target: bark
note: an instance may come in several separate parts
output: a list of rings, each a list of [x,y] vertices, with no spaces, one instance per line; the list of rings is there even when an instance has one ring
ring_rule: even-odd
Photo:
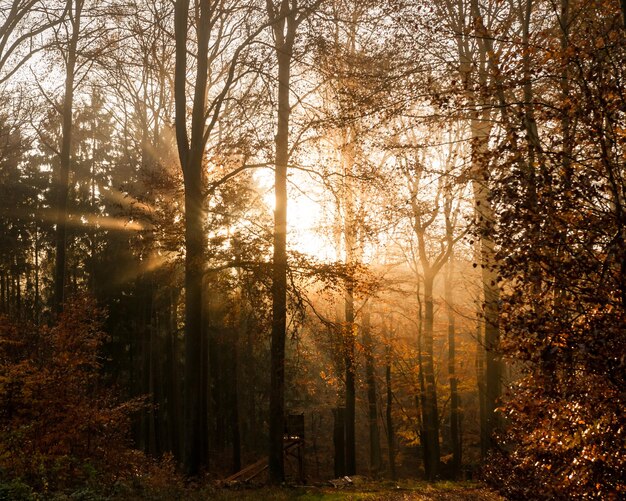
[[[422,448],[424,447],[424,429],[423,420],[424,410],[423,406],[425,391],[425,384],[423,375],[422,350],[423,315],[422,300],[421,302],[419,284],[418,282],[418,288],[416,292],[416,296],[418,308],[418,315],[417,350],[418,385],[418,387],[414,398],[416,411],[416,428]]]
[[[203,224],[204,216],[202,186],[202,165],[205,143],[205,106],[207,86],[208,30],[209,4],[200,1],[200,18],[197,33],[198,51],[190,139],[187,132],[187,101],[186,90],[187,68],[187,43],[189,0],[177,0],[175,7],[176,60],[174,81],[175,89],[176,129],[177,143],[184,181],[185,223],[185,368],[184,391],[184,423],[183,458],[186,472],[190,475],[197,475],[207,459],[202,454],[207,438],[207,419],[203,412],[206,407],[206,389],[202,384],[205,380],[203,358],[205,351],[202,336],[202,291],[205,240]]]
[[[450,436],[453,456],[451,473],[453,480],[459,477],[462,460],[462,448],[460,424],[461,417],[460,404],[460,400],[458,392],[458,381],[456,373],[456,354],[455,321],[453,295],[452,278],[454,270],[454,260],[450,258],[446,275],[445,288],[445,295],[448,325],[448,371],[450,390]]]
[[[184,429],[185,433],[185,461],[187,474],[196,475],[207,459],[201,456],[207,438],[206,429],[206,417],[202,413],[206,400],[206,393],[203,385],[205,365],[203,361],[202,317],[202,284],[204,248],[203,235],[204,235],[200,171],[200,165],[189,165],[188,173],[185,177],[185,243],[186,247],[185,264],[185,389],[184,393],[185,403]]]
[[[370,314],[368,310],[363,313],[363,342],[365,354],[365,367],[367,391],[368,403],[368,416],[370,447],[370,473],[376,476],[381,468],[380,434],[378,424],[377,396],[376,377],[376,370],[374,356],[374,347],[370,324]]]
[[[355,215],[355,197],[353,187],[353,178],[355,174],[355,142],[358,135],[358,123],[346,123],[338,130],[340,142],[338,145],[342,184],[336,197],[338,222],[335,231],[338,254],[343,244],[345,251],[344,263],[350,267],[359,261],[357,235],[357,221]],[[352,278],[346,278],[344,285],[344,320],[341,334],[343,343],[345,415],[346,475],[356,475],[356,401],[355,372],[356,368],[355,347],[356,338],[354,296],[354,284]],[[357,25],[362,12],[356,5],[353,11],[345,14],[349,20],[346,27],[346,39],[342,40],[340,24],[337,18],[334,28],[335,43],[344,46],[350,56],[356,56]],[[350,77],[340,72],[337,82],[339,88],[350,88]],[[336,95],[341,102],[341,95]]]
[[[388,454],[390,474],[392,480],[397,479],[395,457],[394,432],[392,410],[393,400],[391,366],[391,346],[387,346],[387,351],[385,372],[386,388],[386,418]]]
[[[157,419],[159,403],[157,388],[158,366],[157,334],[153,321],[153,303],[154,299],[153,294],[152,285],[150,277],[145,277],[145,284],[146,289],[145,296],[145,309],[147,348],[147,394],[151,397],[152,408],[147,411],[147,451],[154,456],[158,456],[157,423]]]
[[[344,343],[345,387],[345,451],[346,475],[356,475],[356,407],[355,366],[355,340],[354,307],[354,300],[351,286],[348,286],[345,302],[345,322],[342,335]]]
[[[290,59],[279,54],[279,108],[278,131],[276,135],[275,196],[276,203],[274,225],[273,276],[272,289],[271,379],[270,408],[270,475],[273,482],[281,482],[284,478],[283,451],[283,439],[285,404],[284,405],[286,319],[287,297],[287,261],[286,244],[287,222],[287,174],[288,152],[289,86]]]
[[[241,302],[238,323],[234,331],[234,337],[232,341],[232,415],[231,425],[232,423],[233,469],[234,472],[241,470],[242,465],[241,450],[241,434],[240,403],[240,394],[239,381],[240,365],[239,360],[240,356],[239,351],[240,341],[244,336],[247,330],[247,318],[243,304],[244,298],[240,297]]]
[[[502,363],[499,351],[499,304],[500,292],[497,283],[497,274],[495,270],[495,255],[494,242],[488,235],[495,216],[485,183],[476,180],[472,182],[474,189],[474,196],[479,223],[480,239],[480,261],[482,278],[484,333],[485,367],[485,423],[484,427],[486,443],[482,449],[487,450],[493,446],[493,434],[498,425],[499,419],[496,413],[497,403],[501,395],[502,375]]]
[[[434,361],[434,312],[433,289],[434,276],[424,275],[424,320],[423,343],[423,371],[425,383],[424,408],[425,412],[423,418],[424,426],[425,452],[424,456],[426,475],[429,480],[437,478],[440,458],[439,433],[439,422]]]
[[[166,365],[167,366],[165,382],[166,382],[166,390],[168,423],[169,449],[177,459],[181,457],[180,402],[180,386],[179,347],[177,329],[176,307],[177,303],[177,295],[171,288],[168,295],[168,310],[169,316],[167,339],[169,345],[167,350]]]
[[[69,18],[72,28],[66,56],[66,67],[64,97],[62,112],[62,131],[59,172],[57,178],[57,197],[56,206],[57,212],[55,244],[54,303],[54,309],[58,314],[62,311],[65,298],[65,281],[67,241],[67,228],[69,183],[71,167],[71,157],[73,122],[73,107],[77,58],[78,58],[77,47],[81,29],[81,19],[84,0],[76,0],[69,12]]]
[[[38,226],[39,225],[35,224],[34,241],[34,258],[35,286],[34,311],[35,321],[38,326],[41,319],[40,311],[41,309],[40,290],[40,277],[39,254],[39,231]],[[0,312],[2,308],[2,302],[0,299]]]
[[[237,377],[237,354],[235,350],[233,354],[233,364],[232,411],[232,417],[231,421],[232,431],[233,470],[233,473],[242,469],[241,450],[241,436],[240,429],[239,406],[238,402],[239,398],[239,393]]]
[[[341,407],[338,407],[333,410],[334,425],[333,432],[334,456],[334,469],[335,479],[346,475],[345,446],[345,408]]]
[[[22,304],[22,300],[21,279],[21,275],[18,270],[16,273],[15,279],[16,301],[16,314],[18,317],[21,316]]]
[[[461,419],[457,377],[456,372],[456,349],[453,280],[455,268],[455,255],[452,251],[449,256],[445,272],[444,287],[448,328],[448,371],[450,390],[450,437],[452,449],[451,477],[455,479],[459,477],[462,459],[462,448],[460,424]],[[453,209],[454,200],[451,173],[452,163],[448,162],[446,172],[448,177],[445,188],[445,207],[446,245],[452,250],[454,243],[454,228],[456,215]]]
[[[209,336],[209,352],[210,356],[209,360],[210,376],[212,383],[209,388],[210,400],[210,415],[213,417],[209,434],[209,440],[212,450],[216,452],[219,456],[222,456],[226,447],[228,427],[228,407],[227,396],[228,388],[225,389],[227,360],[226,351],[228,347],[224,339],[227,334],[223,326],[219,325],[210,325],[208,334]],[[209,302],[207,309],[212,312],[215,306]]]
[[[345,410],[346,458],[346,475],[352,475],[356,474],[356,450],[355,437],[356,401],[355,378],[355,348],[354,299],[352,286],[348,284],[346,294],[345,305],[344,346],[345,378]]]
[[[490,236],[495,216],[491,201],[491,191],[489,185],[489,148],[488,144],[491,131],[491,113],[487,106],[480,110],[480,104],[475,102],[471,120],[472,150],[472,184],[480,245],[480,262],[482,277],[485,365],[484,400],[484,422],[481,426],[482,434],[481,449],[484,453],[494,446],[493,434],[498,425],[498,417],[495,411],[501,394],[502,376],[502,362],[499,353],[500,340],[499,321],[499,291],[495,269],[496,263],[493,239]],[[491,71],[503,124],[510,129],[510,120],[497,58],[493,45],[493,38],[483,23],[479,2],[472,0],[470,8],[475,21],[478,38],[478,83],[483,89],[488,83],[487,66]],[[462,78],[469,83],[471,69],[467,64],[469,57],[468,50],[459,53],[463,69]],[[512,135],[512,149],[517,150],[515,135]],[[471,103],[475,100],[470,94]]]
[[[471,154],[472,186],[479,240],[479,262],[481,269],[483,304],[482,314],[484,330],[483,343],[479,348],[484,350],[485,371],[484,390],[484,421],[481,425],[481,450],[484,456],[494,445],[493,434],[498,425],[498,417],[496,413],[497,403],[501,395],[502,375],[502,363],[499,351],[500,340],[499,317],[499,306],[500,292],[497,283],[495,244],[491,236],[495,215],[491,200],[491,191],[489,185],[489,148],[488,143],[491,131],[489,111],[480,112],[475,110],[471,120],[472,150]],[[483,70],[479,76],[483,85],[486,76]]]
[[[482,318],[483,314],[480,304],[478,304],[476,314],[476,358],[475,363],[477,382],[479,406],[480,436],[480,445],[481,457],[485,458],[488,452],[489,441],[487,431],[487,410],[486,387],[485,354],[484,346],[483,325],[484,323]]]
[[[285,404],[284,400],[285,368],[286,317],[287,303],[287,255],[286,248],[287,226],[287,174],[289,155],[290,83],[292,51],[297,27],[296,12],[292,10],[287,0],[281,0],[280,7],[281,17],[275,20],[273,27],[275,38],[275,47],[278,63],[278,120],[275,141],[275,196],[272,298],[271,366],[270,371],[269,462],[270,482],[279,483],[284,480],[283,436],[285,425]],[[275,14],[272,2],[268,2],[268,13],[271,19]]]

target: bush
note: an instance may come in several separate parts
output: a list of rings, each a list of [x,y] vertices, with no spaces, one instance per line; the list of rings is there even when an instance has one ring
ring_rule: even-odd
[[[12,488],[10,499],[28,498],[28,488],[43,494],[90,483],[109,487],[121,478],[134,476],[144,457],[132,450],[129,443],[130,416],[142,404],[138,401],[120,402],[111,390],[103,385],[100,368],[99,349],[106,337],[101,328],[104,315],[90,299],[80,298],[68,304],[55,326],[38,326],[28,323],[16,323],[0,316],[0,482],[4,493]]]

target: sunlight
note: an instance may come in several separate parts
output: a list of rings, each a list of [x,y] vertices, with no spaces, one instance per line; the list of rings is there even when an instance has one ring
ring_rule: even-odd
[[[288,235],[287,244],[289,249],[315,258],[321,261],[334,261],[336,257],[336,251],[334,247],[321,230],[323,225],[323,204],[315,198],[319,198],[318,187],[297,173],[290,174],[289,181],[289,196],[287,212],[288,224]],[[273,212],[275,205],[273,186],[273,171],[266,170],[257,173],[257,179],[262,195],[263,202]]]
[[[106,215],[100,215],[81,213],[67,213],[66,225],[69,227],[88,227],[103,230],[139,231],[148,229],[147,225],[127,217],[118,217]],[[40,222],[56,224],[58,220],[58,211],[47,209],[38,210],[33,213],[24,209],[14,208],[9,215],[15,218],[21,218],[30,219],[34,216]]]
[[[146,226],[137,221],[130,220],[125,217],[117,217],[101,215],[71,213],[68,214],[66,224],[70,227],[84,227],[86,226],[99,229],[106,230],[140,231],[146,229]],[[40,220],[45,222],[56,223],[58,219],[58,211],[44,210],[38,214]]]
[[[140,264],[133,268],[126,269],[118,278],[115,283],[118,285],[131,282],[141,276],[143,276],[162,267],[176,258],[176,254],[169,252],[161,253],[156,251],[146,258],[142,259]]]
[[[330,261],[335,259],[336,251],[332,245],[321,232],[322,220],[322,211],[323,209],[321,204],[305,196],[301,195],[290,200],[288,208],[288,226],[289,236],[288,245],[295,250],[316,258],[321,261]]]

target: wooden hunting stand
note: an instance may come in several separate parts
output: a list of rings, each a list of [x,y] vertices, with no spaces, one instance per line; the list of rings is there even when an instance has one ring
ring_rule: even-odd
[[[288,462],[290,458],[295,458],[297,465],[297,478],[300,483],[305,483],[304,464],[304,414],[296,414],[292,415],[288,415],[285,422],[285,430],[283,438],[284,461]],[[248,482],[254,479],[268,468],[268,458],[265,457],[225,479],[223,482],[226,485],[244,482]]]
[[[304,464],[304,441],[305,435],[304,418],[304,414],[293,414],[287,416],[285,433],[283,437],[285,460],[287,460],[291,457],[295,458],[297,462],[297,476],[300,483],[305,483]]]

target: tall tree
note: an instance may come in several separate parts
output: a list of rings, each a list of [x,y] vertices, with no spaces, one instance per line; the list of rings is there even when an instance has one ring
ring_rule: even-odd
[[[470,178],[473,192],[479,264],[482,275],[481,339],[479,349],[480,364],[485,366],[484,374],[479,374],[479,392],[482,403],[481,436],[481,449],[483,457],[493,445],[493,434],[498,425],[497,404],[501,394],[503,368],[499,346],[500,332],[499,305],[499,288],[497,278],[497,264],[493,234],[495,215],[492,200],[491,152],[489,143],[494,127],[496,103],[500,103],[500,110],[504,121],[508,120],[498,65],[496,61],[498,48],[494,43],[490,23],[502,16],[501,7],[493,3],[481,5],[473,0],[449,0],[436,6],[438,14],[449,31],[454,34],[453,54],[456,60],[450,71],[457,71],[460,82],[458,89],[468,106],[460,115],[468,121],[470,126],[471,159]]]
[[[57,211],[56,236],[55,278],[54,307],[57,313],[62,311],[65,294],[66,260],[67,242],[67,220],[72,141],[73,125],[73,112],[76,75],[78,60],[78,44],[81,33],[81,23],[83,15],[84,0],[72,0],[68,15],[69,29],[68,28],[69,38],[65,42],[68,46],[63,48],[59,47],[64,53],[65,71],[65,86],[62,105],[62,128],[61,143],[59,153],[59,168],[56,181],[57,185],[57,197],[55,210]]]
[[[520,4],[514,12],[523,32],[518,42],[523,49],[513,71],[525,77],[512,85],[513,79],[506,79],[508,109],[515,110],[505,132],[514,140],[517,135],[519,147],[506,149],[517,154],[499,157],[496,198],[501,227],[496,236],[506,258],[497,270],[512,288],[502,293],[506,351],[520,363],[521,374],[505,404],[511,424],[507,433],[512,452],[503,451],[501,467],[495,468],[497,483],[511,498],[532,495],[558,499],[618,497],[624,486],[622,470],[626,460],[620,428],[624,426],[623,412],[616,409],[624,405],[619,388],[624,386],[623,370],[624,330],[615,326],[624,321],[625,283],[623,196],[624,192],[623,134],[616,132],[624,128],[623,102],[623,72],[624,42],[621,16],[616,3],[596,2],[589,3],[528,1]]]
[[[345,276],[343,296],[343,320],[341,324],[341,333],[344,369],[345,471],[347,475],[356,475],[356,414],[357,366],[357,316],[358,310],[356,298],[357,282],[352,272],[361,264],[366,230],[365,201],[359,199],[359,183],[366,184],[368,175],[363,173],[369,167],[360,147],[365,137],[362,133],[362,116],[373,108],[357,87],[365,83],[359,79],[360,73],[371,69],[372,62],[360,47],[359,27],[371,7],[368,3],[335,1],[328,4],[331,17],[331,31],[322,48],[321,70],[326,73],[324,104],[328,114],[329,128],[326,139],[335,151],[333,162],[337,167],[334,174],[336,178],[324,182],[334,199],[336,220],[335,236],[337,251],[349,271]]]
[[[456,320],[454,308],[454,288],[455,254],[454,250],[455,238],[455,229],[459,211],[454,206],[455,202],[454,191],[454,180],[452,176],[453,163],[456,155],[452,155],[446,159],[446,179],[444,189],[444,211],[446,238],[446,244],[451,250],[446,267],[444,281],[444,298],[446,303],[448,331],[448,373],[450,389],[450,439],[452,446],[452,455],[451,474],[452,478],[457,478],[460,473],[462,458],[461,419],[461,407],[459,395],[456,359],[457,355],[456,344]]]
[[[253,39],[268,26],[260,21],[253,29],[249,22],[254,10],[254,1],[241,3],[233,0],[177,0],[175,6],[175,72],[174,76],[175,124],[178,153],[184,179],[185,231],[185,320],[184,461],[186,471],[194,476],[206,462],[207,440],[207,344],[203,336],[202,316],[203,306],[203,285],[206,238],[204,229],[206,195],[211,191],[206,182],[205,163],[206,148],[210,139],[216,139],[218,125],[230,92],[235,84],[244,74],[240,69],[244,54]],[[210,184],[213,190],[246,167],[240,166]]]
[[[450,189],[450,170],[456,159],[456,153],[453,141],[449,154],[435,164],[434,156],[437,148],[431,147],[429,156],[416,130],[409,128],[405,133],[404,144],[395,144],[396,161],[406,183],[408,212],[407,217],[412,235],[409,239],[410,257],[415,272],[422,273],[417,278],[423,280],[423,319],[424,323],[420,338],[421,345],[419,350],[420,370],[423,374],[424,387],[421,402],[422,411],[424,464],[427,477],[433,479],[439,475],[440,451],[440,429],[434,347],[435,296],[434,291],[435,280],[452,254],[455,244],[463,235],[463,231],[454,230],[458,205],[453,209],[451,193],[446,197],[446,188]],[[449,228],[444,228],[443,234],[437,231],[438,222],[442,215]],[[453,235],[446,234],[445,229],[451,229]]]
[[[278,72],[277,121],[274,158],[275,180],[274,184],[275,194],[273,264],[272,279],[272,313],[270,393],[270,441],[269,458],[270,478],[272,482],[277,483],[284,481],[283,444],[283,436],[285,425],[285,350],[287,307],[287,174],[289,159],[289,122],[291,110],[290,99],[290,78],[294,44],[298,27],[303,19],[296,0],[281,0],[276,3],[271,0],[267,0],[267,11],[272,27]]]

